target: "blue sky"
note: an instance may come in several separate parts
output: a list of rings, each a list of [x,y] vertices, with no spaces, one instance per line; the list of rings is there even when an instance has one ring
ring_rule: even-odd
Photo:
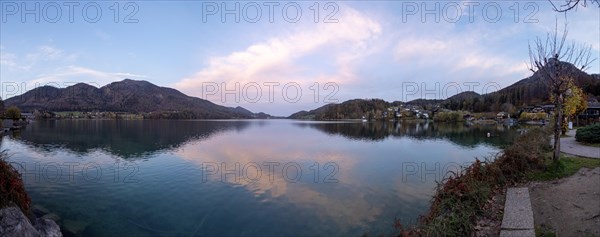
[[[7,98],[42,85],[64,87],[80,82],[101,86],[127,78],[148,81],[160,86],[173,87],[189,95],[207,99],[215,103],[228,106],[242,106],[256,112],[260,111],[278,115],[287,115],[296,111],[312,109],[327,103],[357,98],[382,98],[389,101],[422,98],[444,98],[468,89],[482,94],[504,87],[532,74],[527,70],[528,42],[553,30],[557,20],[560,29],[565,22],[565,14],[555,13],[547,1],[480,1],[351,1],[335,2],[313,1],[282,2],[220,1],[147,1],[141,2],[89,1],[70,6],[64,2],[8,1],[2,0],[0,26],[0,97]],[[570,41],[591,45],[593,58],[600,58],[600,7],[593,5],[566,13]],[[600,60],[596,60],[587,73],[599,73]]]

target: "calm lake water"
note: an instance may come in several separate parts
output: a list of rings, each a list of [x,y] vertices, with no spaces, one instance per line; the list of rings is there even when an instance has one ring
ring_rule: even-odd
[[[462,124],[363,122],[316,122],[284,120],[206,121],[60,121],[36,121],[19,133],[1,138],[1,148],[11,154],[10,160],[22,173],[33,204],[59,216],[61,227],[78,236],[280,236],[359,236],[366,232],[372,235],[393,233],[392,223],[396,217],[406,224],[415,222],[417,217],[427,211],[436,184],[448,170],[454,170],[479,158],[489,157],[510,143],[516,135],[516,129],[499,126],[467,126]]]

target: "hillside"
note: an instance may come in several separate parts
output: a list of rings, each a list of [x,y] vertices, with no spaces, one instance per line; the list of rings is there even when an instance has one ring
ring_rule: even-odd
[[[462,92],[443,100],[416,99],[405,103],[408,105],[419,106],[426,108],[432,108],[438,106],[453,110],[464,110],[476,112],[496,112],[510,108],[549,103],[549,89],[537,72],[531,76],[523,79],[507,87],[491,93],[481,95],[472,91]],[[383,111],[390,106],[395,106],[402,103],[396,102],[390,103],[382,100],[374,99],[372,100],[351,100],[338,104],[331,104],[309,111],[301,111],[291,115],[289,118],[296,119],[357,119],[371,112]],[[575,75],[574,81],[587,95],[589,99],[600,98],[600,74],[588,74],[580,70],[571,64],[562,61],[568,66],[569,70],[573,71]]]
[[[382,111],[387,111],[387,108],[391,106],[398,106],[402,102],[389,102],[379,99],[356,99],[347,101],[340,104],[329,104],[310,111],[302,111],[292,114],[287,118],[296,119],[314,119],[319,120],[342,119],[359,119],[366,115],[369,116],[381,116]]]
[[[56,111],[108,111],[138,113],[163,112],[181,112],[188,118],[214,119],[221,118],[253,118],[257,115],[241,107],[234,108],[217,105],[209,101],[194,97],[188,96],[172,88],[160,87],[146,81],[126,80],[115,82],[99,88],[83,83],[78,84],[64,88],[58,88],[47,86],[36,88],[21,95],[10,98],[4,101],[6,107],[11,106],[16,106],[25,111],[43,110]]]

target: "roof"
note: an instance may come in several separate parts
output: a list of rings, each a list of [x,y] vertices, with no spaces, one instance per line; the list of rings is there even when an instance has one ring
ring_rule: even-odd
[[[587,108],[600,108],[600,102],[589,102],[588,100],[587,104]]]

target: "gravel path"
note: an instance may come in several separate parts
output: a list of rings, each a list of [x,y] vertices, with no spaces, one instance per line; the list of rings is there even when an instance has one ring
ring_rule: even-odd
[[[534,215],[535,225],[540,229],[549,229],[556,233],[556,236],[600,236],[600,168],[591,169],[585,168],[581,168],[575,175],[554,181],[529,183],[529,189]]]
[[[569,130],[566,134],[570,137],[564,137],[560,139],[561,145],[561,152],[569,154],[583,157],[594,158],[600,159],[600,147],[595,147],[583,145],[575,140],[575,136],[576,130]]]

